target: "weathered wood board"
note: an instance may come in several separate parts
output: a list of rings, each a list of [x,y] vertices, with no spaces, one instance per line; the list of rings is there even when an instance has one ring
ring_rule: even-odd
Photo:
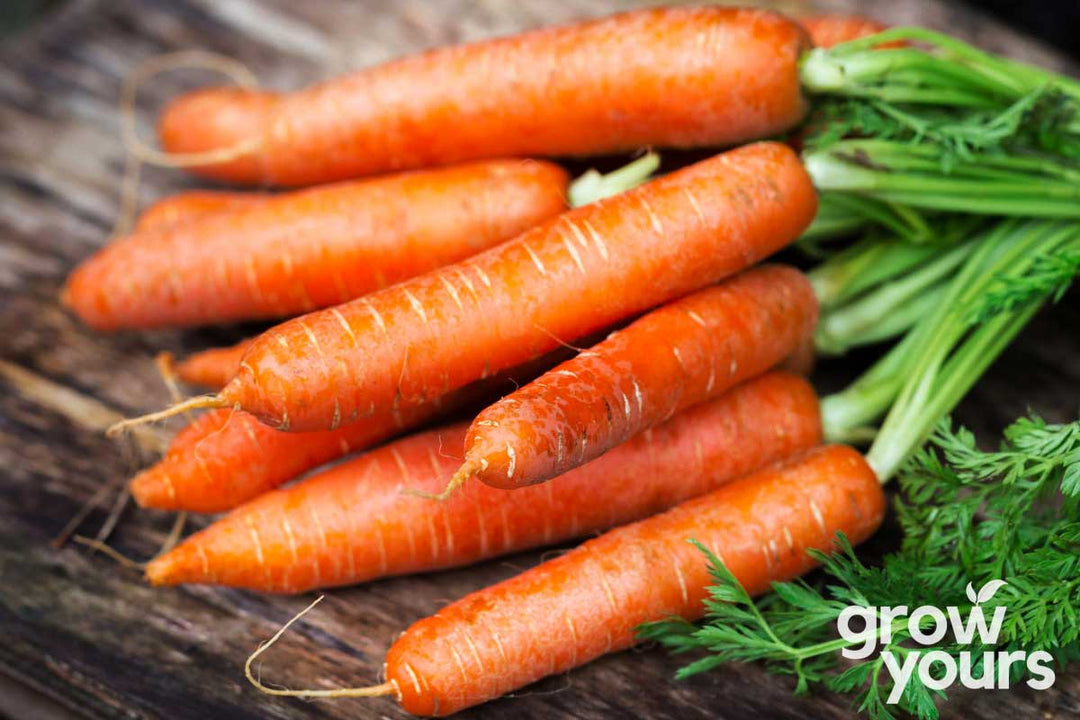
[[[123,446],[106,439],[100,429],[113,416],[155,409],[169,400],[149,360],[159,349],[181,352],[237,339],[245,329],[100,335],[83,328],[57,305],[58,288],[73,265],[105,242],[117,214],[117,190],[124,162],[116,103],[122,78],[141,61],[162,52],[199,47],[234,56],[253,68],[266,85],[284,89],[410,51],[646,4],[619,0],[487,0],[324,2],[72,0],[0,48],[0,674],[31,689],[26,692],[0,682],[0,716],[60,717],[63,708],[88,717],[206,718],[402,717],[389,699],[307,702],[263,697],[242,679],[243,658],[312,597],[282,598],[203,588],[151,590],[134,573],[76,547],[53,550],[48,543],[80,506],[102,486],[122,479],[155,456],[153,437]],[[844,698],[793,699],[791,683],[750,666],[729,668],[687,683],[670,681],[678,663],[657,650],[644,648],[610,657],[467,713],[469,717],[853,718]],[[538,551],[458,571],[384,581],[333,593],[267,656],[262,672],[268,681],[318,687],[371,683],[378,676],[384,651],[399,631],[452,599],[539,561]],[[1080,314],[1074,294],[1039,318],[997,364],[959,410],[959,418],[986,438],[1029,407],[1056,421],[1074,417],[1080,400]],[[925,24],[974,39],[991,48],[1060,68],[1062,61],[978,16],[923,0],[834,1],[813,6],[831,10],[856,8],[887,21]],[[1080,713],[1080,673],[1073,671],[1048,692],[958,693],[945,716],[990,718],[1073,717]],[[121,551],[145,558],[162,542],[171,520],[163,515],[128,510],[111,540]],[[214,80],[205,73],[164,75],[145,89],[139,105],[139,129],[150,138],[155,107],[183,89]],[[144,202],[195,183],[176,171],[146,170],[140,190]],[[851,377],[868,356],[863,353],[842,363],[826,363],[816,379],[825,390]],[[83,531],[94,533],[107,512],[99,509],[88,518]],[[811,5],[787,1],[782,8],[806,13]],[[871,544],[888,544],[888,532]]]

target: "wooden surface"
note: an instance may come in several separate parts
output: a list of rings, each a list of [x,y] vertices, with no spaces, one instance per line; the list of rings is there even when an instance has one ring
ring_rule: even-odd
[[[140,61],[162,52],[199,46],[231,55],[250,65],[267,85],[282,89],[431,45],[478,38],[641,4],[611,0],[510,0],[346,3],[236,0],[167,2],[73,0],[0,48],[0,641],[0,712],[20,717],[63,717],[61,707],[27,711],[46,697],[89,717],[217,718],[396,717],[403,715],[389,699],[309,702],[263,697],[242,678],[242,663],[251,650],[312,598],[271,597],[205,588],[151,590],[131,571],[76,547],[53,551],[48,543],[90,495],[156,457],[154,435],[122,446],[104,438],[101,429],[112,417],[154,409],[168,401],[148,359],[158,350],[186,351],[238,338],[243,329],[98,335],[80,326],[55,303],[65,273],[105,241],[117,213],[117,189],[124,158],[115,103],[122,77]],[[652,648],[612,656],[464,714],[471,717],[840,718],[855,716],[841,697],[792,698],[791,685],[752,666],[728,668],[682,684],[669,679],[679,663]],[[385,650],[398,632],[448,601],[539,561],[539,551],[465,570],[384,581],[333,593],[267,656],[262,675],[297,686],[327,687],[375,682]],[[1055,421],[1075,417],[1080,383],[1080,317],[1075,294],[1037,320],[964,403],[958,417],[986,438],[1029,406]],[[919,0],[862,3],[863,10],[890,22],[923,23],[977,40],[988,47],[1060,68],[1055,57],[975,16]],[[945,717],[1071,718],[1080,713],[1080,672],[1073,671],[1048,692],[957,693]],[[110,541],[127,554],[146,558],[161,542],[171,521],[162,514],[127,511]],[[143,93],[140,128],[149,138],[154,110],[166,97],[214,78],[193,72],[162,77]],[[149,169],[140,185],[144,202],[193,183],[179,173]],[[851,377],[867,354],[823,367],[817,379],[825,390]],[[93,534],[106,517],[99,509],[82,527]],[[819,5],[831,9],[855,6],[853,0]],[[784,9],[806,12],[811,6],[786,2]],[[26,687],[4,692],[12,677]],[[871,544],[888,544],[888,532]]]

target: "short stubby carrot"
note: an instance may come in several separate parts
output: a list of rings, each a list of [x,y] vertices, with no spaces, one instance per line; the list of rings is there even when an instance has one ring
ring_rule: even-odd
[[[438,490],[458,465],[453,454],[461,447],[466,426],[462,424],[401,439],[282,490],[270,492],[241,507],[148,565],[147,576],[154,584],[211,583],[272,592],[301,592],[313,588],[357,583],[379,577],[451,567],[588,534],[650,515],[765,465],[807,449],[821,440],[816,397],[804,379],[777,371],[739,386],[720,398],[691,409],[625,443],[599,459],[545,484],[508,493],[473,481],[444,503],[402,493],[402,489]]]
[[[795,239],[815,215],[817,198],[810,180],[792,149],[777,143],[759,143],[739,148],[687,167],[629,191],[568,212],[490,250],[340,306],[293,319],[257,337],[242,362],[238,376],[219,393],[130,422],[152,421],[188,407],[238,406],[277,428],[296,431],[332,429],[369,414],[416,404],[533,357],[743,270]]]
[[[472,412],[564,360],[571,353],[567,347],[561,349],[436,398],[429,403],[371,415],[335,430],[306,433],[285,433],[267,426],[246,412],[233,409],[219,409],[203,414],[174,437],[163,459],[137,475],[128,486],[140,506],[163,510],[211,513],[227,511],[317,467],[452,413]]]
[[[251,339],[245,339],[233,345],[219,348],[213,348],[195,353],[187,357],[176,366],[176,374],[183,382],[217,390],[229,383],[238,372],[242,357],[252,343]]]
[[[737,383],[756,376],[795,353],[813,333],[818,309],[812,286],[798,270],[784,266],[766,264],[656,309],[482,411],[474,420],[466,437],[464,462],[449,489],[471,476],[498,488],[515,488],[542,482],[596,458],[645,429],[663,421],[683,409],[719,395]]]
[[[357,72],[290,95],[232,89],[209,89],[183,96],[165,110],[157,126],[161,143],[169,152],[192,153],[255,145],[257,149],[231,161],[193,168],[202,175],[232,182],[297,186],[384,172],[494,157],[610,154],[646,147],[723,147],[776,135],[799,124],[807,109],[798,80],[797,61],[809,44],[804,29],[778,13],[755,9],[700,7],[645,10],[468,45],[440,49]]]
[[[118,239],[78,267],[68,281],[64,301],[88,324],[100,330],[195,325],[291,316],[335,305],[487,249],[565,210],[568,175],[556,165],[527,159],[487,162],[344,183],[278,195],[258,203]]]
[[[160,229],[181,222],[214,213],[241,207],[249,207],[259,203],[271,196],[259,193],[203,190],[193,190],[177,193],[157,201],[140,214],[134,226],[134,232],[142,232]]]

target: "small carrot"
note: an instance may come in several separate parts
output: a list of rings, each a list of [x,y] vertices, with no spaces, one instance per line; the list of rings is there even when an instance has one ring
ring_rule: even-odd
[[[568,177],[560,167],[544,162],[515,160],[489,162],[338,184],[278,195],[258,203],[114,241],[75,270],[68,282],[66,302],[87,324],[102,330],[198,325],[252,319],[286,317],[337,304],[479,252],[565,210]]]
[[[166,510],[208,513],[227,511],[281,484],[294,479],[325,463],[370,446],[444,415],[481,406],[565,359],[569,354],[568,348],[560,348],[553,352],[417,406],[373,414],[336,430],[307,433],[286,433],[271,428],[245,412],[229,409],[214,410],[201,416],[176,435],[162,460],[134,477],[128,486],[140,506]]]
[[[778,134],[798,124],[807,109],[798,81],[797,60],[809,44],[803,29],[782,15],[766,10],[704,7],[645,10],[463,46],[440,49],[357,72],[289,95],[219,87],[183,96],[165,110],[157,126],[161,143],[171,153],[193,153],[255,146],[254,152],[238,151],[234,160],[194,168],[199,174],[231,182],[306,185],[365,175],[493,157],[611,154],[646,147],[728,146]]]
[[[174,224],[221,211],[251,206],[263,201],[270,196],[256,193],[201,190],[193,190],[178,193],[159,200],[147,208],[138,218],[134,227],[134,232],[144,232],[161,229]]]
[[[219,390],[231,381],[238,371],[242,357],[252,343],[252,339],[245,339],[231,346],[220,348],[213,348],[192,354],[179,363],[176,368],[177,375],[183,382]]]
[[[484,253],[331,309],[311,313],[278,326],[254,340],[235,379],[218,394],[202,397],[115,427],[160,419],[189,408],[239,406],[274,427],[296,431],[332,429],[373,412],[414,405],[539,354],[743,270],[799,236],[816,212],[816,193],[792,149],[777,143],[760,143],[739,148],[690,166],[624,193],[572,210]]]
[[[465,441],[465,460],[442,496],[446,495],[471,476],[497,488],[516,488],[542,482],[596,458],[636,434],[697,403],[716,397],[736,384],[756,376],[790,356],[813,331],[817,317],[817,304],[811,283],[794,268],[774,265],[751,269],[720,284],[685,297],[653,311],[484,410],[474,420]]]
[[[599,459],[541,486],[507,493],[473,481],[447,502],[439,503],[401,493],[404,488],[435,490],[443,486],[459,462],[449,453],[462,445],[467,425],[461,424],[404,438],[284,489],[261,495],[148,565],[147,576],[154,585],[199,582],[242,587],[269,592],[302,592],[313,588],[357,583],[379,577],[451,567],[588,534],[652,514],[769,463],[807,449],[820,441],[817,399],[803,379],[777,371],[740,386],[718,399],[698,406],[625,443]]]
[[[336,430],[310,433],[281,433],[261,423],[246,413],[221,409],[202,415],[178,434],[162,460],[133,478],[128,487],[141,507],[199,512],[218,512],[232,508],[315,467],[353,451],[367,448],[438,416],[442,408],[432,405],[419,405],[396,414],[378,413]]]
[[[768,592],[772,582],[795,578],[815,565],[807,549],[830,550],[838,530],[857,544],[870,536],[880,523],[885,509],[885,496],[872,469],[857,452],[845,446],[818,447],[791,461],[753,473],[703,496],[685,502],[664,513],[616,529],[510,579],[471,594],[412,625],[389,649],[385,662],[386,683],[366,688],[309,691],[268,689],[250,673],[251,663],[267,646],[253,653],[247,665],[248,679],[266,693],[302,696],[394,696],[408,713],[425,716],[444,716],[504,695],[549,675],[562,673],[604,655],[633,646],[639,625],[676,616],[691,619],[700,618],[710,578],[703,554],[686,540],[692,537],[717,555],[750,594]]]

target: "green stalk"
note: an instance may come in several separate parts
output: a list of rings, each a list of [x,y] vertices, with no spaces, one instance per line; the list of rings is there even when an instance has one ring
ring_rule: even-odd
[[[973,216],[951,216],[938,219],[934,242],[912,243],[893,238],[869,236],[836,253],[807,273],[820,304],[826,312],[882,284],[904,275],[941,254],[943,248],[948,248],[971,236],[986,220]]]
[[[955,407],[979,378],[1045,303],[1031,303],[1017,313],[1009,313],[993,318],[976,331],[954,354],[945,366],[934,374],[944,379],[935,385],[918,413],[908,412],[901,415],[917,415],[892,422],[886,421],[865,457],[883,483],[893,476],[911,453],[924,442],[938,422]]]
[[[897,283],[887,285],[865,298],[831,312],[824,313],[819,321],[815,336],[815,348],[824,355],[841,355],[853,348],[879,342],[897,336],[910,328],[942,302],[947,288],[947,282],[921,284],[914,274]]]
[[[913,351],[918,347],[918,325],[868,370],[844,390],[822,398],[820,404],[824,437],[829,442],[853,442],[874,438],[870,426],[886,412],[900,390],[908,367],[912,364],[914,357]]]
[[[878,343],[897,337],[910,329],[922,318],[930,314],[941,302],[947,289],[947,283],[942,282],[913,297],[907,302],[894,308],[875,323],[860,330],[844,340],[844,344],[837,348],[838,354],[854,348]]]
[[[571,207],[579,207],[624,192],[648,181],[660,165],[660,156],[654,152],[649,152],[641,157],[611,172],[603,174],[594,169],[588,170],[570,184],[568,191],[569,203]]]
[[[835,440],[852,436],[889,409],[888,413],[868,456],[883,482],[893,475],[903,461],[925,438],[943,414],[949,412],[1043,303],[1040,299],[1000,313],[973,330],[969,318],[985,299],[989,288],[1004,277],[1024,277],[1038,259],[1052,253],[1068,243],[1080,244],[1080,225],[1008,219],[970,242],[973,249],[941,298],[935,311],[920,321],[897,346],[847,390],[822,400],[822,414],[827,436]]]
[[[978,214],[1073,219],[1080,219],[1080,184],[1054,181],[1019,173],[1010,181],[974,179],[951,175],[896,172],[872,167],[877,159],[873,157],[861,158],[857,164],[830,150],[806,153],[803,158],[805,166],[819,190],[863,193],[878,199],[924,209]]]
[[[848,95],[858,97],[875,97],[893,102],[922,103],[926,102],[961,107],[988,107],[1011,102],[1034,90],[1051,86],[1073,97],[1080,98],[1080,83],[1045,70],[995,56],[943,34],[919,28],[899,27],[827,49],[816,49],[806,54],[800,63],[800,79],[809,92]],[[930,52],[912,48],[883,49],[876,46],[894,41],[903,41],[931,45]]]

